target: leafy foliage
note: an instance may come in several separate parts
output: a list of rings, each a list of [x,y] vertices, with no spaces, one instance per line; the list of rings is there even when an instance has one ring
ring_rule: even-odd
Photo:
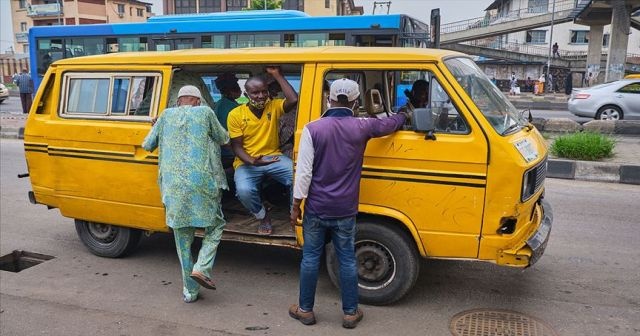
[[[283,0],[252,0],[250,6],[247,10],[264,10],[265,2],[268,10],[277,9],[281,9]]]
[[[595,161],[612,156],[615,145],[615,140],[609,136],[598,133],[588,132],[581,132],[561,136],[555,139],[550,148],[552,154],[558,157],[571,159]]]

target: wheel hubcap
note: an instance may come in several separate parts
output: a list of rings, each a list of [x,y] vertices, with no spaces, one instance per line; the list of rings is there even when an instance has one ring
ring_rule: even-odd
[[[104,243],[108,243],[113,242],[117,234],[117,230],[111,225],[99,223],[92,222],[88,222],[88,230],[92,237],[98,241]]]
[[[396,264],[394,259],[388,248],[378,242],[368,241],[360,241],[356,243],[356,256],[359,279],[359,287],[372,290],[386,287],[395,278]]]
[[[608,108],[602,111],[600,118],[602,120],[619,120],[619,114],[617,110]]]

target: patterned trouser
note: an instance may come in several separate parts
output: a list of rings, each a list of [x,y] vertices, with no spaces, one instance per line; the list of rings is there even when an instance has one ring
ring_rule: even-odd
[[[194,239],[194,235],[197,228],[193,227],[178,228],[173,230],[176,244],[176,248],[182,268],[183,290],[183,294],[186,299],[191,300],[196,298],[200,288],[199,284],[189,277],[193,270],[198,271],[211,278],[211,274],[218,246],[220,241],[224,226],[224,222],[221,224],[204,228],[204,235],[196,263],[193,263],[191,248]]]

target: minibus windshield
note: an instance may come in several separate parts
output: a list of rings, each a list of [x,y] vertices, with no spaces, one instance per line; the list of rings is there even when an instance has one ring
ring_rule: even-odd
[[[514,132],[527,125],[527,121],[518,113],[516,109],[511,103],[472,60],[465,58],[453,58],[445,61],[446,65],[458,82],[498,133],[504,135]]]

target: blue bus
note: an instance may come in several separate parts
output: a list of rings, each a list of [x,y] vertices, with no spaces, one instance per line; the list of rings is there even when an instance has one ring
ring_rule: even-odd
[[[271,11],[251,11],[158,16],[149,18],[147,22],[139,23],[96,24],[65,26],[38,26],[30,28],[29,35],[31,74],[37,88],[48,67],[54,61],[65,58],[128,51],[163,51],[196,48],[233,48],[271,46],[292,47],[325,46],[386,46],[409,47],[433,47],[432,39],[428,24],[406,15],[377,15],[312,17],[303,12],[288,10]]]

